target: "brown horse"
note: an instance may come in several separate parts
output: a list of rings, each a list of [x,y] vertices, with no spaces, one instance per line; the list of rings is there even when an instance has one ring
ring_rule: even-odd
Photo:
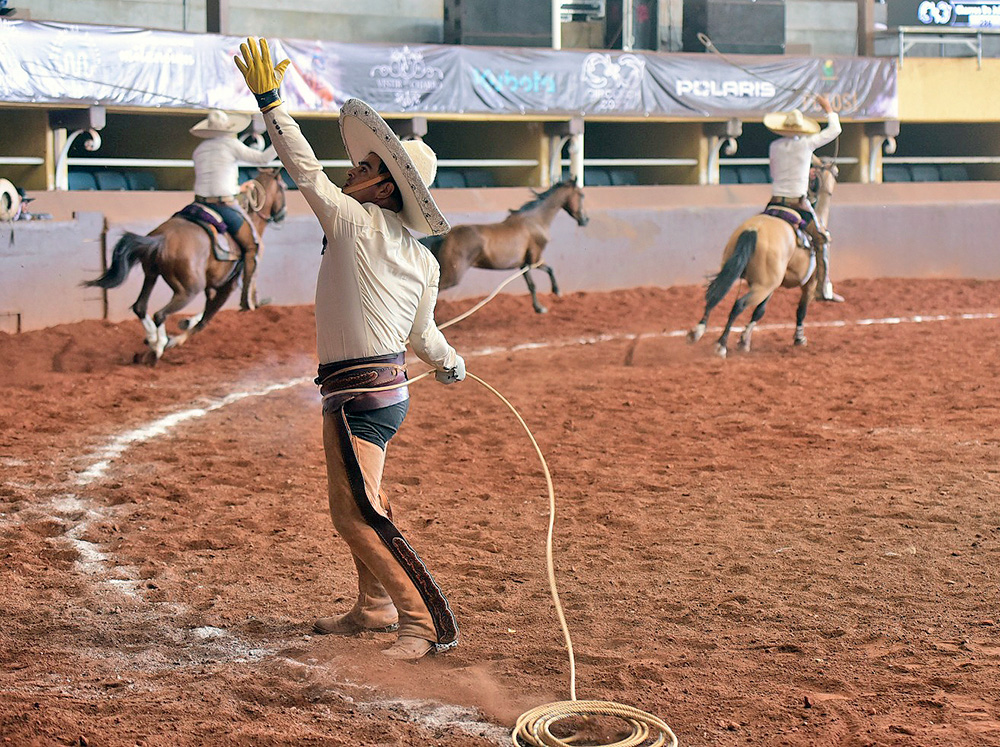
[[[808,306],[815,293],[818,281],[815,254],[801,245],[793,228],[787,221],[770,215],[758,214],[745,221],[731,236],[724,251],[722,268],[707,288],[705,312],[701,320],[687,335],[688,342],[694,343],[703,336],[712,310],[725,296],[738,278],[746,279],[748,291],[736,299],[723,332],[716,343],[715,350],[719,356],[726,357],[728,337],[733,324],[747,306],[753,306],[754,311],[739,340],[739,349],[749,352],[753,328],[764,314],[767,302],[778,287],[801,288],[801,295],[797,309],[794,345],[805,346],[804,321]],[[838,174],[837,166],[831,161],[823,161],[814,169],[816,193],[815,209],[821,225],[826,226],[829,214],[830,200]]]
[[[229,234],[224,234],[232,257],[241,257],[235,260],[220,260],[215,255],[212,236],[207,228],[175,214],[144,237],[127,231],[115,246],[110,267],[102,276],[83,285],[108,289],[121,286],[136,263],[141,261],[145,277],[142,289],[132,309],[142,323],[146,333],[145,342],[149,346],[152,364],[162,356],[164,349],[184,343],[190,335],[202,330],[225,303],[239,280],[244,263],[239,247]],[[285,186],[278,169],[260,169],[243,193],[245,208],[259,237],[269,222],[279,223],[285,216]],[[165,327],[166,318],[185,307],[202,290],[207,298],[202,313],[180,322],[182,334],[168,337]],[[148,313],[148,302],[156,282],[161,276],[174,293],[170,301],[150,317]],[[251,308],[256,305],[256,290],[254,281],[246,292]],[[257,263],[255,256],[247,261]]]
[[[517,267],[528,268],[538,263],[550,237],[549,227],[558,211],[564,210],[577,221],[578,225],[585,226],[589,220],[583,209],[584,193],[575,180],[569,179],[553,186],[542,193],[535,193],[535,198],[510,214],[500,223],[475,225],[457,225],[443,237],[427,237],[421,240],[432,252],[441,266],[440,290],[455,286],[470,267],[504,270]],[[525,270],[525,277],[535,312],[544,313],[548,310],[539,303],[530,270]],[[537,266],[549,275],[552,293],[558,297],[559,291],[553,271],[547,264],[542,263]]]

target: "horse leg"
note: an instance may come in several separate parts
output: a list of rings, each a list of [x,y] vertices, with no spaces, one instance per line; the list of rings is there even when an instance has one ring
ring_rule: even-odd
[[[765,293],[763,290],[751,287],[750,291],[735,301],[724,329],[720,337],[716,342],[715,351],[718,356],[725,358],[727,355],[727,348],[728,338],[732,327],[735,321],[748,305],[754,304],[755,308],[770,296],[770,292]]]
[[[198,322],[191,330],[188,335],[201,331],[221,308],[225,304],[235,287],[239,275],[234,275],[232,279],[227,282],[222,286],[214,291],[213,295],[209,296],[206,290],[207,299],[205,307]]]
[[[540,303],[537,298],[536,288],[535,284],[530,275],[530,269],[527,269],[524,274],[525,279],[530,293],[534,310],[538,313],[545,313],[549,310]],[[526,262],[521,269],[530,268],[530,263]]]
[[[551,284],[551,291],[554,296],[559,297],[560,293],[552,268],[548,265],[543,263],[539,265],[539,269],[544,270],[549,276]]]
[[[765,312],[766,306],[771,296],[769,295],[755,308],[750,321],[742,333],[737,347],[742,351],[749,352],[751,345],[751,338],[753,330],[758,321],[762,318]]]
[[[793,344],[797,346],[806,346],[807,342],[804,330],[804,321],[809,304],[811,299],[814,295],[817,284],[814,279],[812,282],[806,284],[803,288],[797,308],[796,317],[796,327],[793,340]]]
[[[154,349],[157,337],[156,326],[148,314],[148,304],[152,291],[159,276],[156,272],[146,272],[142,288],[138,297],[134,304],[132,305],[132,309],[141,322],[145,331],[145,342],[150,349]]]
[[[155,358],[154,362],[160,358],[167,347],[172,347],[177,344],[168,335],[165,328],[165,320],[169,315],[178,311],[188,304],[191,298],[191,293],[182,287],[174,290],[174,294],[170,301],[162,308],[154,313],[152,321],[155,325],[156,339],[153,348]]]

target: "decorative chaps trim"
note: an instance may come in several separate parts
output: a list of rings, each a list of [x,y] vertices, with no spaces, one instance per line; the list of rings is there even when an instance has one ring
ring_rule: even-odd
[[[405,380],[405,368],[398,372],[404,356],[401,352],[398,356],[387,356],[330,364],[333,370],[321,368],[317,381],[324,395],[324,413],[332,416],[339,432],[340,449],[352,495],[364,521],[372,528],[412,582],[429,610],[437,636],[436,649],[440,651],[457,645],[459,634],[457,622],[443,593],[420,558],[391,520],[376,511],[368,498],[363,473],[352,444],[345,412],[352,401],[365,397],[367,393],[336,395],[337,390],[385,385],[400,376]],[[402,400],[406,398],[406,387],[390,392],[403,392]],[[363,410],[374,408],[362,406]],[[386,406],[392,402],[375,406]]]

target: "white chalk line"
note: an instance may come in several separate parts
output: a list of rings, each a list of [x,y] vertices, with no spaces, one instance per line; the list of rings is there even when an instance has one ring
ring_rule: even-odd
[[[183,424],[204,417],[210,413],[249,398],[263,396],[312,382],[312,377],[301,377],[230,394],[199,407],[192,407],[169,414],[138,428],[121,433],[87,458],[91,463],[77,474],[76,483],[83,488],[104,477],[114,462],[131,447],[168,434]],[[82,539],[93,521],[107,518],[114,509],[93,506],[75,494],[63,494],[52,499],[49,504],[53,511],[64,517],[74,516],[74,525],[63,535],[79,554],[77,566],[85,574],[129,597],[142,598],[135,567],[118,565],[113,555],[104,552],[99,545]],[[411,721],[430,728],[452,725],[468,733],[498,739],[496,725],[475,720],[472,712],[452,705],[425,701],[385,700],[373,705],[403,710]],[[468,352],[465,357],[471,358],[528,351],[630,340],[686,337],[688,330],[667,330],[657,333],[622,333],[485,348]],[[810,323],[809,328],[843,328],[855,326],[897,325],[962,320],[986,320],[1000,317],[998,313],[967,313],[954,315],[920,315],[863,319],[851,321],[840,320]],[[229,638],[231,647],[244,651],[237,661],[257,660],[277,652],[243,645],[224,630],[205,627],[190,632],[195,639],[205,642]],[[794,323],[758,324],[757,331],[794,329]],[[721,332],[722,327],[713,327],[713,331]],[[743,328],[734,327],[734,333]]]

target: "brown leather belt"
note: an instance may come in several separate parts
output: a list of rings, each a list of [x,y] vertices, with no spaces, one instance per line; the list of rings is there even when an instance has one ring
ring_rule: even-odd
[[[343,409],[348,412],[358,412],[382,408],[405,401],[408,397],[408,388],[404,386],[373,392],[356,392],[351,390],[383,387],[407,381],[404,352],[342,361],[320,365],[315,383],[319,385],[323,401],[323,412],[328,413]]]

